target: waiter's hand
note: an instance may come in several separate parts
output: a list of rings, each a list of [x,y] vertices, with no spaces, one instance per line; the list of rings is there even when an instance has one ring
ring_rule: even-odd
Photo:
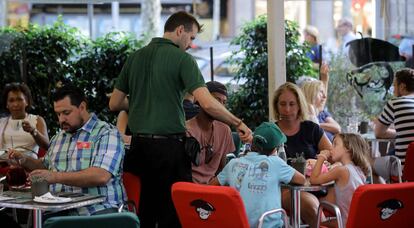
[[[252,132],[242,121],[237,128],[237,130],[239,134],[240,139],[245,143],[251,143],[253,138],[252,133]]]

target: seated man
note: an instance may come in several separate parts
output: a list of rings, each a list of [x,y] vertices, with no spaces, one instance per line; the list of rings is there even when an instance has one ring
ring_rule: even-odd
[[[38,159],[27,157],[16,151],[11,150],[9,157],[18,160],[26,170],[31,171],[30,176],[39,176],[44,178],[50,185],[50,192],[79,192],[96,195],[100,194],[106,196],[106,200],[102,203],[92,205],[71,210],[66,214],[75,215],[90,215],[117,212],[118,207],[126,201],[126,194],[121,180],[124,151],[121,136],[117,129],[113,126],[105,122],[99,120],[96,115],[87,111],[87,104],[83,93],[76,88],[67,86],[58,88],[54,96],[54,110],[57,115],[62,131],[58,132],[52,139],[48,150],[44,158]]]
[[[404,165],[406,151],[410,142],[414,141],[414,98],[414,70],[406,68],[396,72],[394,82],[394,94],[396,98],[389,100],[385,106],[383,111],[379,116],[375,123],[375,136],[378,138],[395,138],[395,154],[401,161],[402,165]],[[393,124],[395,129],[389,127]]]
[[[277,156],[272,156],[277,152],[276,148],[286,142],[286,137],[274,123],[269,122],[265,122],[255,129],[252,150],[258,152],[248,152],[246,156],[230,160],[221,173],[209,183],[213,185],[228,185],[237,189],[240,193],[244,203],[249,221],[250,227],[257,227],[259,217],[265,212],[274,209],[281,208],[281,200],[280,183],[288,183],[305,184],[305,176],[298,172]],[[280,214],[274,214],[268,217],[271,219],[265,220],[264,227],[280,227]]]
[[[395,138],[395,154],[401,161],[402,166],[404,166],[407,148],[410,143],[414,141],[414,83],[414,70],[406,68],[396,72],[394,82],[394,92],[395,98],[388,101],[384,108],[384,109],[375,122],[375,136],[378,138]],[[383,177],[387,178],[389,175],[391,165],[388,157],[380,157],[375,160],[373,167],[375,173]],[[390,127],[393,123],[395,129]]]
[[[195,183],[206,184],[219,172],[223,169],[226,161],[226,155],[236,150],[233,140],[231,131],[229,126],[219,121],[214,120],[210,115],[201,108],[199,113],[193,118],[187,121],[186,122],[187,133],[197,139],[201,147],[201,151],[200,156],[201,160],[199,166],[192,165],[192,178]],[[227,99],[227,88],[222,84],[215,81],[206,82],[206,85],[210,93],[221,103],[225,106]]]

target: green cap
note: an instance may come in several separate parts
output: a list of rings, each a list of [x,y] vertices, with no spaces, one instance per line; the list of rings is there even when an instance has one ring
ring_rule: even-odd
[[[277,147],[286,142],[287,140],[286,136],[281,131],[277,125],[271,122],[264,122],[258,126],[254,131],[253,144],[265,150],[272,150]]]

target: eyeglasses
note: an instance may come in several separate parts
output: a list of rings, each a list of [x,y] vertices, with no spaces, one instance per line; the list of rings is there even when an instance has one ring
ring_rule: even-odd
[[[207,145],[202,147],[203,150],[204,148],[205,152],[205,161],[204,159],[205,164],[207,164],[212,160],[213,156],[213,147],[211,145],[207,144]]]

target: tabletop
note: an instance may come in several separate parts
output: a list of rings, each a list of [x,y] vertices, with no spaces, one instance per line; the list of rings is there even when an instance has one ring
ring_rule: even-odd
[[[33,201],[31,194],[31,192],[9,191],[5,191],[0,198],[0,207],[16,208],[25,209],[33,209],[45,211],[58,211],[72,209],[103,202],[106,198],[104,196],[83,194],[80,196],[74,197],[70,197],[72,201],[65,203],[38,203]]]
[[[329,182],[324,184],[318,185],[314,185],[310,184],[309,179],[308,177],[304,185],[290,184],[282,184],[281,186],[282,188],[286,188],[291,190],[306,191],[318,191],[326,189],[330,186],[334,185],[334,181]]]

